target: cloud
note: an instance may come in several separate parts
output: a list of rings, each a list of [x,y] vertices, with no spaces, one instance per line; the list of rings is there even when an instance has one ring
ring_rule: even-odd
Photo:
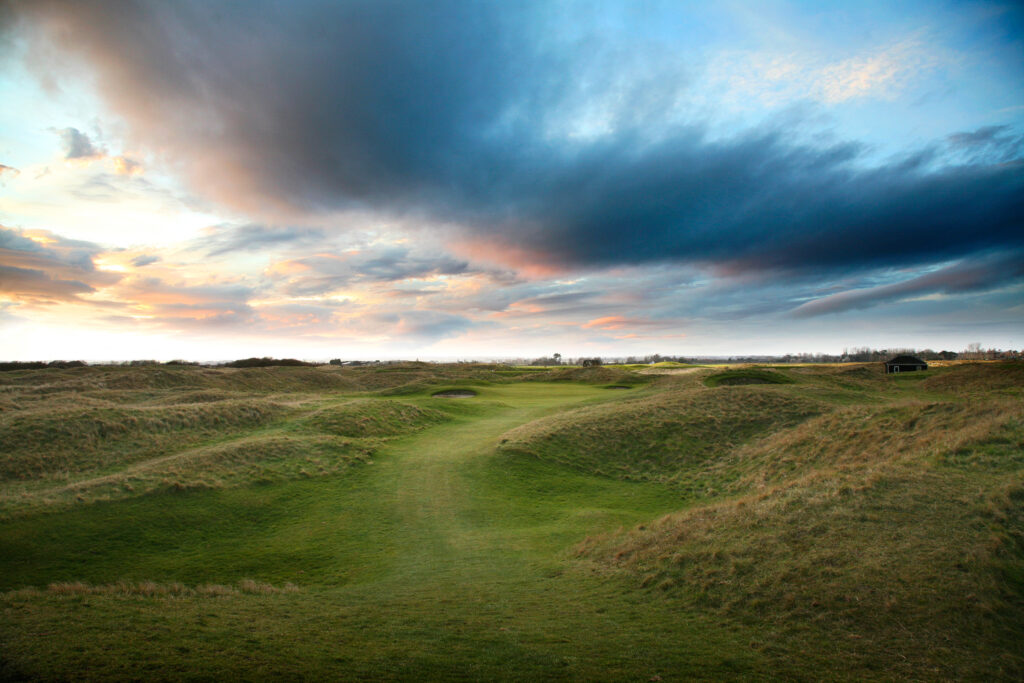
[[[125,278],[108,293],[122,303],[139,323],[177,329],[213,329],[237,327],[242,328],[251,327],[259,322],[257,314],[249,302],[257,292],[257,288],[243,283],[233,283],[170,281],[150,276],[134,276]]]
[[[445,275],[458,275],[468,272],[469,263],[444,254],[426,250],[414,251],[408,246],[400,244],[387,245],[368,245],[361,249],[353,249],[338,253],[328,252],[278,262],[269,269],[268,274],[280,282],[282,290],[291,295],[320,295],[357,283],[388,283],[411,279]]]
[[[104,152],[94,147],[88,136],[75,128],[68,127],[57,131],[62,141],[64,148],[65,159],[72,160],[80,160],[101,158],[105,156]]]
[[[20,231],[0,226],[0,291],[8,298],[23,302],[46,303],[61,301],[79,301],[79,295],[91,293],[114,284],[121,278],[118,274],[96,270],[92,259],[101,252],[100,246],[87,242],[66,239],[45,231]]]
[[[994,136],[987,154],[967,158],[943,151],[925,164],[916,152],[878,165],[858,143],[802,144],[802,122],[795,119],[712,139],[700,123],[680,123],[674,109],[681,96],[676,70],[647,72],[591,36],[597,29],[580,18],[579,41],[564,38],[564,21],[545,13],[548,3],[376,2],[223,5],[198,2],[105,4],[38,0],[14,3],[41,54],[59,71],[60,58],[83,60],[95,69],[99,89],[113,109],[125,118],[137,144],[178,162],[184,176],[206,195],[258,218],[311,217],[353,211],[450,230],[466,244],[488,244],[494,258],[515,267],[595,267],[663,262],[714,264],[732,271],[851,270],[930,262],[1024,244],[1024,166],[1017,143]],[[837,102],[892,92],[931,63],[920,45],[910,40],[824,68],[814,82],[823,99]],[[327,291],[376,268],[371,262],[333,272],[324,262],[305,264],[321,278],[295,277],[293,291]],[[644,106],[608,109],[607,103],[633,92],[626,85],[643,81]],[[609,66],[602,74],[586,67],[596,61]],[[387,258],[375,277],[389,278]]]
[[[144,170],[143,166],[138,162],[125,156],[109,156],[105,150],[95,145],[87,135],[75,128],[69,127],[55,131],[60,136],[64,150],[64,159],[70,161],[87,162],[109,160],[113,166],[114,172],[118,175],[134,176],[143,174]]]
[[[407,311],[402,313],[394,328],[394,334],[412,337],[439,339],[458,335],[478,325],[469,319],[463,316],[434,311]]]
[[[927,51],[920,42],[914,39],[908,39],[885,47],[870,54],[850,58],[824,67],[815,76],[822,100],[833,104],[860,97],[873,96],[885,99],[891,98],[907,88],[909,84],[923,73],[936,67],[938,60]]]
[[[606,316],[592,320],[581,326],[584,328],[596,328],[606,330],[618,330],[631,325],[631,321],[623,316],[615,315],[617,316]]]
[[[6,165],[0,163],[0,181],[1,183],[5,175],[11,177],[9,178],[14,178],[20,176],[20,170],[16,168]]]
[[[802,304],[793,311],[795,317],[811,317],[873,307],[881,304],[934,294],[957,294],[987,291],[1021,281],[1024,277],[1024,253],[1017,252],[1010,254],[999,254],[980,259],[962,261],[910,279],[895,283],[845,291],[827,296]]]
[[[156,255],[143,254],[136,257],[131,260],[131,265],[138,268],[153,264],[160,261],[160,257]]]
[[[74,300],[80,294],[95,292],[94,288],[80,281],[74,280],[58,279],[41,270],[20,268],[0,264],[0,293],[13,297],[19,300],[39,302]],[[1,260],[4,254],[0,254]]]
[[[1015,132],[1007,125],[981,127],[973,131],[959,132],[949,135],[947,142],[952,151],[960,154],[963,159],[971,162],[1006,163],[1021,159],[1024,154],[1024,135]]]
[[[141,175],[144,171],[143,166],[136,161],[124,156],[118,156],[111,159],[114,165],[115,172],[120,175]]]
[[[296,227],[273,227],[255,224],[229,226],[216,226],[207,230],[207,234],[195,243],[195,247],[205,250],[210,257],[242,251],[254,251],[272,248],[287,244],[307,244],[323,241],[324,231],[320,229]]]

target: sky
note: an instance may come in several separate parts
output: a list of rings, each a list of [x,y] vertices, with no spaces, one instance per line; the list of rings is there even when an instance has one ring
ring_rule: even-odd
[[[230,359],[248,357],[478,359],[545,356],[712,355],[840,352],[846,347],[962,349],[974,342],[999,349],[1024,347],[1024,6],[1010,2],[694,2],[454,1],[0,0],[0,360]]]

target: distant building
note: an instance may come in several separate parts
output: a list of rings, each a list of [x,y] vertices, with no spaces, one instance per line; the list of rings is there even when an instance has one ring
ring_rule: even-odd
[[[885,362],[886,373],[894,373],[918,371],[923,371],[928,369],[927,363],[919,358],[907,355],[902,355]]]

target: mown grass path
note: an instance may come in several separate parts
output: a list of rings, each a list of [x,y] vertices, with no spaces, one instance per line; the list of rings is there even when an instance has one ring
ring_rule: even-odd
[[[460,576],[479,568],[480,562],[508,549],[507,539],[495,530],[503,520],[503,516],[483,513],[474,506],[474,489],[479,493],[480,471],[502,433],[550,410],[550,406],[506,407],[496,414],[463,420],[433,428],[387,448],[380,458],[376,474],[385,480],[391,480],[395,485],[394,511],[397,516],[395,529],[399,530],[397,556],[401,559],[398,580],[418,581],[428,577]]]

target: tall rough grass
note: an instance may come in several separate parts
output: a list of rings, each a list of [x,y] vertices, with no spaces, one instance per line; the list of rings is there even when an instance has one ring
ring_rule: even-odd
[[[601,570],[626,574],[654,596],[750,623],[766,620],[777,626],[780,640],[796,642],[811,633],[828,634],[844,658],[874,662],[899,678],[929,671],[936,678],[973,678],[994,674],[1008,680],[1024,676],[1024,520],[1024,404],[1014,397],[1024,375],[1015,365],[981,371],[963,366],[922,378],[886,403],[839,407],[797,424],[785,425],[707,461],[699,477],[718,482],[729,498],[703,502],[630,530],[591,536],[576,546],[577,557]],[[938,389],[951,396],[946,400],[931,399]]]

